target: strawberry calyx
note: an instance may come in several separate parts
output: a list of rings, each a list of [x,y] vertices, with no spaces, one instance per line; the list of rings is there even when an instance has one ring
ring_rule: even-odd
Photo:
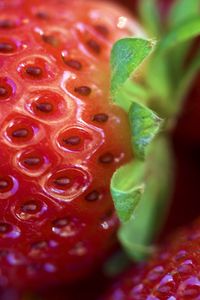
[[[150,39],[138,38],[128,38],[120,40],[114,45],[111,55],[111,67],[112,71],[111,86],[111,93],[113,102],[123,108],[129,116],[134,156],[133,161],[117,170],[112,178],[110,187],[117,213],[122,224],[117,235],[127,254],[133,259],[142,260],[150,254],[155,249],[152,245],[162,226],[170,204],[170,195],[173,185],[173,156],[171,152],[169,138],[169,131],[175,124],[176,117],[180,113],[183,101],[200,66],[200,51],[195,55],[192,61],[186,64],[187,58],[194,40],[200,33],[200,21],[198,12],[199,0],[193,0],[189,3],[185,0],[177,0],[171,8],[166,22],[167,26],[163,28],[157,9],[155,0],[150,0],[147,6],[146,0],[141,0],[140,5],[140,11],[143,22],[147,29]]]

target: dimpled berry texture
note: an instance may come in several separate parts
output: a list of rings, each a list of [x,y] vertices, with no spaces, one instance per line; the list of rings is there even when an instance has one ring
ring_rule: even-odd
[[[171,236],[169,239],[155,255],[147,265],[140,265],[131,269],[127,274],[122,276],[113,286],[106,296],[100,299],[103,300],[200,300],[200,218],[191,226],[180,230]]]
[[[109,58],[112,45],[119,38],[140,33],[138,25],[128,17],[122,9],[107,3],[74,0],[58,1],[40,1],[0,0],[0,131],[0,286],[14,285],[20,288],[32,286],[40,287],[46,284],[62,282],[70,282],[84,276],[98,265],[114,244],[118,221],[115,214],[109,188],[111,176],[117,168],[132,158],[129,127],[125,113],[111,103],[109,92]]]

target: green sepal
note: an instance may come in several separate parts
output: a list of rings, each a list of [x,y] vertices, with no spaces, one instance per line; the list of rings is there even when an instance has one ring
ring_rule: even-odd
[[[152,57],[150,62],[148,66],[148,70],[147,77],[146,81],[152,92],[152,98],[160,99],[157,102],[158,107],[160,105],[165,115],[167,110],[167,115],[171,114],[174,106],[174,100],[171,104],[169,100],[174,99],[174,91],[176,90],[177,80],[174,79],[173,68],[171,61],[171,55],[173,58],[173,54],[172,50],[175,51],[174,48],[196,37],[200,34],[200,19],[198,15],[189,20],[187,20],[180,24],[170,32],[162,39]],[[179,74],[181,74],[182,70],[179,70]],[[162,106],[164,102],[164,108]]]
[[[196,75],[200,69],[200,51],[199,51],[192,61],[191,63],[185,72],[179,83],[179,84],[175,93],[176,104],[176,108],[175,113],[177,113],[178,114],[181,110],[182,104],[185,99],[185,96],[187,96],[187,93],[191,86],[194,79],[195,79]]]
[[[157,0],[140,0],[139,3],[139,10],[140,20],[141,20],[144,27],[151,36],[158,37],[161,35],[161,31],[162,27],[161,25],[160,14],[158,8]]]
[[[144,170],[142,183],[144,184],[145,188],[143,193],[134,213],[134,217],[129,219],[129,221],[122,224],[118,233],[119,238],[124,248],[130,256],[136,260],[142,260],[152,253],[153,248],[152,243],[157,235],[165,218],[169,205],[170,191],[171,193],[173,180],[172,171],[172,157],[170,147],[166,138],[163,135],[158,137],[154,141],[149,149],[147,159],[144,163]]]
[[[154,112],[150,109],[136,102],[131,105],[129,112],[129,122],[131,127],[132,139],[132,143],[134,151],[134,152],[139,159],[144,160],[147,152],[148,151],[148,147],[151,143],[160,130],[163,123],[163,120]]]
[[[197,15],[198,12],[200,12],[200,0],[176,0],[174,4],[172,5],[168,19],[168,23],[171,28],[176,26],[186,20],[192,17]]]
[[[135,209],[137,206],[141,198],[144,191],[145,186],[143,180],[145,164],[143,161],[145,158],[149,146],[153,140],[160,130],[161,126],[163,122],[153,111],[146,107],[137,103],[132,103],[129,113],[129,118],[131,127],[132,135],[133,150],[136,155],[132,162],[120,168],[113,174],[111,182],[111,191],[117,213],[118,213],[119,219],[123,222],[129,221],[133,217]]]
[[[111,56],[111,68],[112,72],[111,81],[111,94],[115,103],[115,96],[132,74],[149,54],[150,54],[156,42],[139,38],[125,38],[116,42],[112,49]]]
[[[168,16],[168,27],[172,30],[180,24],[194,17],[195,18],[198,14],[200,18],[200,0],[190,0],[192,1],[184,0],[175,0],[171,6],[171,9]],[[173,55],[171,57],[170,62],[173,75],[173,79],[177,82],[182,76],[185,71],[184,68],[184,63],[187,59],[187,54],[189,53],[191,44],[192,44],[192,41],[190,40],[176,47],[176,51],[173,51]]]
[[[125,82],[125,83],[123,87],[115,96],[115,103],[128,113],[133,102],[143,103],[145,106],[148,101],[149,94],[147,90],[141,84],[134,82],[129,79]]]
[[[144,166],[143,162],[133,160],[132,162],[118,169],[114,174],[111,181],[111,191],[114,202],[115,207],[119,218],[121,222],[125,222],[131,219],[134,213],[135,209],[139,202],[144,191],[143,175],[144,173]]]

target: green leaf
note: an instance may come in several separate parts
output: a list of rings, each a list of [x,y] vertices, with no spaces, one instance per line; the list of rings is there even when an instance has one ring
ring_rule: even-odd
[[[200,69],[200,51],[199,51],[192,61],[188,68],[185,72],[179,83],[175,92],[175,98],[177,102],[176,109],[175,113],[176,111],[178,114],[181,110],[182,105],[183,101],[187,95],[190,88],[197,74]]]
[[[129,119],[131,128],[132,136],[132,143],[134,151],[137,157],[143,160],[145,158],[148,148],[148,147],[160,130],[163,123],[163,120],[156,115],[153,111],[146,107],[142,105],[137,103],[133,103],[131,106],[129,113]]]
[[[200,0],[176,0],[174,4],[172,6],[169,16],[169,18],[168,22],[170,27],[174,27],[180,23],[194,16],[199,12],[200,15]]]
[[[111,54],[111,68],[112,72],[111,81],[111,93],[115,101],[114,97],[118,91],[122,88],[125,83],[130,77],[132,74],[150,53],[155,43],[155,42],[142,39],[138,38],[125,38],[117,41],[113,47]]]
[[[169,33],[165,37],[159,44],[156,50],[153,55],[148,67],[147,82],[149,86],[154,93],[155,98],[159,99],[161,107],[163,104],[165,106],[160,108],[165,112],[169,110],[170,114],[173,107],[168,108],[169,103],[167,101],[171,98],[173,98],[174,92],[176,90],[177,80],[174,79],[173,69],[171,64],[173,59],[169,58],[173,56],[174,47],[178,46],[182,43],[184,43],[199,35],[200,33],[200,20],[199,16],[197,16],[180,24]],[[156,104],[159,106],[159,103]]]
[[[160,43],[157,51],[160,52],[167,52],[172,48],[176,46],[181,43],[198,36],[200,33],[200,18],[197,14],[197,16],[187,20],[180,24],[169,33]]]
[[[157,0],[140,0],[139,3],[139,9],[140,19],[148,32],[150,34],[155,37],[155,36],[158,37],[161,35],[162,24],[161,26],[160,14],[158,10],[158,7]]]
[[[159,136],[152,144],[148,154],[147,160],[145,166],[143,181],[145,185],[145,189],[134,213],[134,218],[132,218],[127,222],[122,225],[119,231],[119,238],[127,253],[133,258],[140,261],[153,252],[152,243],[157,235],[164,221],[168,211],[170,194],[172,190],[172,184],[173,180],[172,171],[172,157],[167,140],[164,136]]]
[[[118,169],[114,174],[111,181],[111,192],[114,202],[115,207],[121,222],[125,222],[129,220],[133,215],[136,207],[139,201],[144,190],[143,176],[144,172],[144,166],[143,162],[133,160],[132,162]]]
[[[120,106],[125,111],[128,113],[133,102],[137,102],[146,105],[148,101],[149,97],[149,91],[143,86],[135,82],[133,82],[133,80],[128,79],[123,86],[123,87],[115,96],[115,101],[119,107]]]

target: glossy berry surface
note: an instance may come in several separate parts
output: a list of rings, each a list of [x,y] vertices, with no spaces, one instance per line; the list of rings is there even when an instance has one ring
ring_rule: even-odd
[[[200,254],[199,250],[200,240],[200,218],[196,222],[189,227],[179,230],[174,234],[170,238],[146,265],[144,264],[134,267],[125,275],[115,283],[111,291],[102,299],[105,300],[198,300],[200,295],[200,282],[199,278],[200,260]]]
[[[68,0],[51,0],[43,2],[38,0],[1,0],[0,5],[0,144],[1,151],[0,160],[0,286],[13,285],[17,287],[41,286],[64,281],[68,282],[84,276],[95,267],[112,247],[118,223],[114,210],[109,188],[111,176],[117,168],[132,158],[128,121],[124,112],[112,104],[109,95],[109,58],[112,45],[119,38],[130,35],[138,34],[140,30],[136,22],[131,21],[123,10],[104,2]]]

